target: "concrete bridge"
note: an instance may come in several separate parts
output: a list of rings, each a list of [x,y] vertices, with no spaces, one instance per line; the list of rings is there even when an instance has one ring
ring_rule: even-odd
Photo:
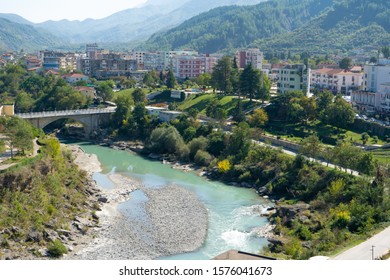
[[[36,127],[42,129],[51,123],[60,119],[65,119],[67,118],[72,119],[83,124],[86,135],[89,135],[95,130],[105,121],[109,118],[111,114],[115,112],[116,107],[106,107],[108,108],[85,109],[73,110],[53,111],[37,112],[14,114],[21,118],[29,121]]]

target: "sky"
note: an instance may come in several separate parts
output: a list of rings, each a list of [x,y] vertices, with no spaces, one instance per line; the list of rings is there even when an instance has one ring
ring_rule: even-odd
[[[76,20],[83,20],[87,18],[97,19],[106,17],[116,12],[141,5],[148,0],[0,0],[0,13],[11,13],[19,15],[32,22],[37,23],[49,20],[59,20],[63,19]]]

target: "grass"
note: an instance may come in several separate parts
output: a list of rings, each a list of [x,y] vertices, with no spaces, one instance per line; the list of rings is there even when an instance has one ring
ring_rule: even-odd
[[[362,145],[361,134],[350,130],[342,129],[337,128],[329,125],[325,125],[318,121],[312,122],[306,125],[298,124],[290,124],[283,122],[270,120],[265,130],[268,133],[276,136],[280,136],[281,138],[300,143],[302,139],[314,133],[316,133],[321,140],[325,144],[336,145],[337,141],[341,139],[351,140]],[[366,145],[383,145],[387,143],[380,139],[379,138],[377,144],[371,136],[367,141]]]
[[[209,103],[214,99],[212,98],[217,98],[218,104],[222,106],[228,113],[229,116],[234,112],[238,99],[234,96],[228,96],[212,94],[202,94],[200,95],[193,95],[184,101],[179,105],[179,109],[184,111],[188,111],[190,109],[196,109],[202,114],[206,114],[206,108]],[[243,111],[247,110],[253,107],[253,104],[248,100],[242,100]]]
[[[378,150],[374,150],[371,152],[373,155],[374,159],[378,160],[379,163],[390,164],[390,149],[376,149]]]

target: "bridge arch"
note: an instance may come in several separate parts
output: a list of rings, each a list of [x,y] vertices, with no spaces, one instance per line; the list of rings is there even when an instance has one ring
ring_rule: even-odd
[[[20,114],[15,115],[31,122],[35,127],[42,129],[55,121],[62,119],[71,119],[81,123],[84,125],[84,131],[88,137],[91,133],[91,132],[97,129],[101,123],[109,118],[111,114],[115,112],[116,107],[111,107],[107,108],[92,109],[76,110],[59,111],[45,112],[39,112]]]

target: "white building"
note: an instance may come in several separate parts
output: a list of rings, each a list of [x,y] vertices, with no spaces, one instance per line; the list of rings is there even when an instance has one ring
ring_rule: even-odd
[[[313,70],[311,72],[311,83],[312,87],[324,89],[328,89],[336,93],[341,93],[344,95],[349,95],[353,91],[362,89],[363,85],[363,73],[358,69],[357,71],[351,70],[338,69],[326,68],[321,69]]]
[[[377,92],[378,91],[381,84],[385,84],[390,82],[390,65],[376,65],[368,64],[370,65],[365,65],[364,70],[364,90],[367,91]]]
[[[281,67],[277,75],[277,81],[278,93],[284,94],[288,91],[292,91],[297,90],[303,91],[306,95],[310,95],[310,72],[312,71],[303,64],[292,64],[286,65]]]

